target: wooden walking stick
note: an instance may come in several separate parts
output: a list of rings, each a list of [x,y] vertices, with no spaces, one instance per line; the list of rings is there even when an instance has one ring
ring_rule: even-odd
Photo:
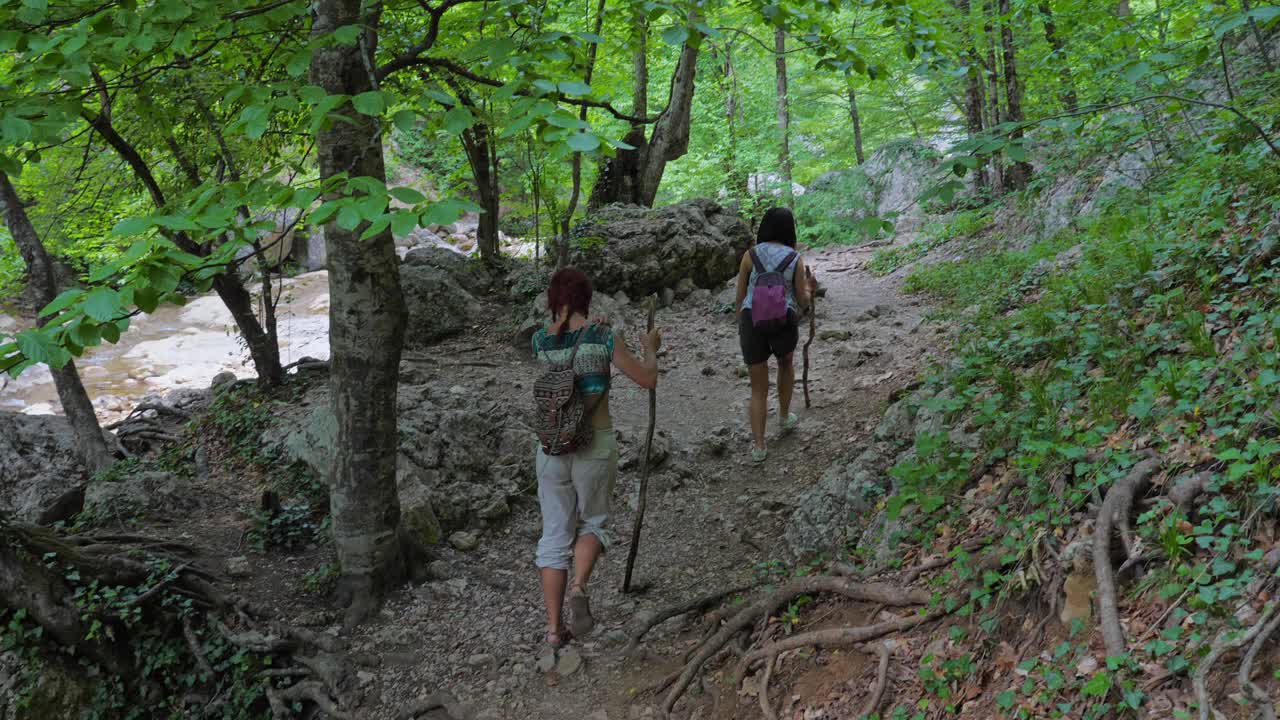
[[[642,470],[636,516],[634,523],[632,537],[627,559],[623,584],[623,593],[631,592],[632,573],[638,549],[647,501],[647,488],[650,466],[650,453],[655,429],[656,411],[656,390],[650,389],[649,394],[649,420],[642,464]],[[655,294],[649,300],[647,329],[650,333],[654,330],[657,299]]]
[[[806,342],[803,347],[803,364],[802,383],[806,410],[811,407],[809,387],[810,347],[814,340],[816,324],[816,295],[811,295],[809,310],[809,334]],[[812,271],[806,266],[806,280],[811,280],[813,276]]]

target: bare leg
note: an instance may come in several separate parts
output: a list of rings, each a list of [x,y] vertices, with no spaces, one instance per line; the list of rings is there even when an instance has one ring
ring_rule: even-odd
[[[784,420],[789,416],[795,381],[794,353],[790,353],[779,358],[778,365],[778,392],[780,412],[780,418]]]
[[[553,568],[541,568],[540,572],[542,589],[547,612],[549,632],[559,634],[563,631],[562,618],[562,611],[565,593],[565,588],[568,574],[566,570]]]
[[[751,398],[749,406],[749,414],[755,449],[764,450],[766,446],[765,438],[767,414],[767,405],[769,386],[768,364],[765,362],[749,366],[749,372],[751,387]]]
[[[574,577],[572,588],[575,592],[584,592],[595,564],[600,554],[602,547],[599,539],[596,535],[588,533],[579,536],[576,541],[574,551]]]

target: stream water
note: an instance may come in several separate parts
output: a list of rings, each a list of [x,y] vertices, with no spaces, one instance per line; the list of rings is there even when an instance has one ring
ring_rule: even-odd
[[[105,344],[89,349],[75,363],[101,420],[106,423],[124,416],[146,395],[162,395],[175,389],[208,387],[214,376],[227,370],[241,377],[254,375],[249,355],[225,306],[215,294],[194,298],[186,306],[166,306],[149,315],[138,316],[117,344]],[[282,364],[287,364],[304,357],[328,359],[328,284],[325,270],[283,280],[284,293],[277,309]],[[42,365],[28,369],[18,379],[0,376],[0,410],[40,414],[61,414],[61,408],[48,368]],[[0,330],[13,330],[0,324]]]

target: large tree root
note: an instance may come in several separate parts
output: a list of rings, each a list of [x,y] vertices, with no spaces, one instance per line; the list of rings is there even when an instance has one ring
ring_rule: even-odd
[[[822,593],[836,594],[853,600],[895,606],[924,605],[930,600],[930,593],[920,590],[905,590],[889,585],[856,582],[848,578],[825,576],[815,576],[794,579],[768,595],[755,601],[731,616],[721,628],[701,644],[696,652],[677,676],[663,703],[664,712],[669,714],[706,662],[719,653],[724,646],[740,632],[749,628],[757,622],[772,615],[800,595]]]
[[[1280,613],[1273,607],[1273,616],[1270,622],[1265,625],[1257,635],[1241,663],[1238,674],[1240,684],[1245,693],[1258,707],[1258,716],[1263,720],[1276,720],[1276,715],[1272,698],[1259,686],[1252,681],[1252,672],[1253,664],[1257,656],[1270,637],[1280,630]]]
[[[1122,527],[1128,527],[1127,515],[1132,506],[1135,494],[1146,485],[1152,474],[1161,466],[1161,461],[1150,451],[1146,451],[1147,457],[1134,466],[1125,477],[1115,483],[1108,492],[1099,511],[1093,536],[1093,561],[1095,572],[1100,623],[1108,656],[1122,656],[1128,654],[1128,644],[1119,617],[1116,593],[1116,575],[1110,556],[1113,531],[1117,518],[1123,510],[1125,516]]]
[[[872,647],[879,658],[876,684],[868,701],[864,706],[859,717],[869,717],[876,713],[883,699],[887,687],[890,656],[888,648],[882,643],[878,643]]]
[[[1259,621],[1246,632],[1233,640],[1225,640],[1229,631],[1225,631],[1214,640],[1209,652],[1197,667],[1193,677],[1193,685],[1199,710],[1199,720],[1209,720],[1212,716],[1212,706],[1207,685],[1207,677],[1221,657],[1227,652],[1241,647],[1252,642],[1260,635],[1280,609],[1280,604],[1271,603]]]
[[[350,684],[344,643],[336,638],[275,623],[242,599],[225,591],[224,580],[194,564],[192,547],[159,539],[136,536],[62,536],[48,528],[10,522],[0,515],[0,608],[25,610],[27,619],[41,628],[51,651],[75,653],[110,676],[124,679],[127,686],[161,689],[138,670],[146,662],[136,641],[173,641],[190,652],[190,664],[201,685],[190,689],[193,696],[213,697],[212,708],[231,682],[261,682],[274,717],[292,717],[291,706],[317,707],[332,718],[344,718],[342,698]],[[227,645],[202,639],[201,635],[217,637],[261,661],[262,671],[237,680],[217,671],[207,652],[227,651]],[[91,593],[88,605],[82,594]]]
[[[627,650],[631,651],[638,647],[643,638],[649,631],[670,619],[693,612],[704,612],[728,597],[740,594],[749,590],[751,586],[741,586],[711,593],[684,603],[668,607],[650,616],[646,617],[632,629],[630,643]]]

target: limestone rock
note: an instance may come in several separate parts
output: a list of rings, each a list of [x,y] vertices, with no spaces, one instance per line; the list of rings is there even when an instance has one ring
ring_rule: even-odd
[[[466,552],[474,550],[479,546],[479,538],[475,533],[464,531],[453,532],[449,537],[449,543],[456,549]]]
[[[408,310],[408,323],[405,340],[406,348],[421,348],[441,339],[458,333],[467,328],[480,313],[480,307],[476,300],[448,271],[435,266],[406,264],[401,266],[401,284]]]
[[[244,578],[252,575],[249,559],[245,556],[230,557],[226,562],[226,568],[228,576],[234,578]]]
[[[139,514],[158,515],[162,517],[178,518],[199,508],[199,495],[188,481],[173,473],[150,471],[143,472],[114,481],[100,481],[89,483],[85,493],[85,512],[95,518],[109,518]]]
[[[0,510],[10,512],[18,520],[37,522],[44,509],[89,478],[76,457],[74,439],[69,423],[61,416],[0,412]],[[115,436],[104,432],[110,450],[118,447]]]
[[[570,263],[586,272],[598,288],[611,293],[622,289],[633,297],[644,297],[668,288],[673,289],[685,278],[695,287],[716,288],[735,275],[741,255],[752,242],[750,230],[740,217],[711,200],[697,199],[655,209],[618,205],[602,208],[572,231]]]

